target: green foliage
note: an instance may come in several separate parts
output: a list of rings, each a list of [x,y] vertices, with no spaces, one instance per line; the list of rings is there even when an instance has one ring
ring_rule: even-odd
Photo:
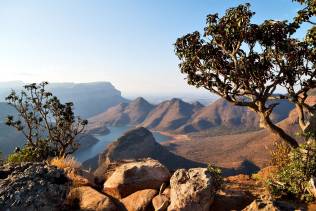
[[[37,146],[32,146],[28,144],[24,146],[21,150],[15,152],[9,155],[6,161],[7,162],[12,163],[31,162],[39,162],[47,159],[48,157],[52,157],[57,155],[58,153],[52,147],[48,146],[47,141],[38,141]]]
[[[220,190],[222,187],[224,182],[222,174],[222,170],[218,167],[212,165],[208,165],[207,170],[208,168],[208,170],[211,174],[212,175],[213,183],[215,190]]]
[[[6,98],[7,102],[18,112],[18,117],[7,116],[6,120],[6,124],[21,132],[24,136],[27,142],[24,149],[20,152],[11,156],[10,159],[17,160],[21,160],[24,158],[27,160],[32,160],[47,159],[51,152],[56,152],[58,157],[64,157],[75,152],[78,149],[79,145],[76,141],[76,136],[83,132],[88,121],[75,116],[73,110],[73,103],[69,102],[64,104],[60,102],[60,100],[50,92],[46,91],[47,81],[39,84],[34,83],[24,86],[24,88],[19,94],[14,91]],[[44,153],[46,149],[48,152]]]
[[[293,150],[288,156],[288,162],[282,167],[280,167],[280,170],[267,181],[268,186],[270,191],[274,196],[279,197],[293,197],[300,200],[309,202],[309,201],[313,200],[313,195],[309,192],[308,187],[308,183],[312,176],[316,174],[316,147],[315,142],[302,145],[298,148]]]
[[[316,24],[316,23],[311,20],[311,18],[316,16],[316,1],[314,0],[294,0],[292,1],[299,2],[302,6],[303,4],[304,8],[298,11],[296,16],[294,18],[293,22],[290,24],[291,28],[291,32],[294,33],[299,28],[302,23],[309,23],[315,26]],[[315,31],[315,27],[313,27],[314,32]]]

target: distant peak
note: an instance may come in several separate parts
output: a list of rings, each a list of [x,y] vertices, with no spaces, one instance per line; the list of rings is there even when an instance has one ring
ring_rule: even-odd
[[[147,102],[143,97],[139,97],[135,99],[134,102]]]
[[[169,101],[174,102],[183,102],[183,100],[179,98],[173,98]]]
[[[204,107],[204,105],[198,101],[196,101],[191,104],[197,107]]]

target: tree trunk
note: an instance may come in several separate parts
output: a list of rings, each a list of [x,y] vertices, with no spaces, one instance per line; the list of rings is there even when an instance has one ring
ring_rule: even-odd
[[[260,113],[260,125],[268,129],[281,140],[286,142],[292,148],[296,148],[299,146],[298,142],[284,131],[284,130],[273,123],[270,118],[269,115],[262,113]]]

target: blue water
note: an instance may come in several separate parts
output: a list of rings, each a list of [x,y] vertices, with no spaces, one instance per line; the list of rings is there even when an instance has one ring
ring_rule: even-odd
[[[129,127],[107,127],[112,131],[108,134],[104,135],[95,135],[96,138],[101,140],[92,146],[86,149],[74,154],[77,160],[81,162],[83,162],[94,157],[99,154],[103,152],[109,144],[115,141],[131,128]],[[157,132],[152,132],[157,142],[162,142],[170,140],[170,137],[161,134]]]

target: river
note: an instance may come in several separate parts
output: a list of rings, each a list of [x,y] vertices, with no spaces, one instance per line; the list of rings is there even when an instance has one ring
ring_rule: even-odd
[[[129,127],[107,127],[112,131],[108,134],[104,135],[95,135],[96,138],[100,141],[85,150],[80,150],[80,152],[74,154],[74,155],[78,161],[83,162],[94,157],[99,154],[103,152],[109,144],[115,141],[131,128]],[[157,142],[162,142],[170,140],[170,137],[161,134],[157,132],[152,132]]]

